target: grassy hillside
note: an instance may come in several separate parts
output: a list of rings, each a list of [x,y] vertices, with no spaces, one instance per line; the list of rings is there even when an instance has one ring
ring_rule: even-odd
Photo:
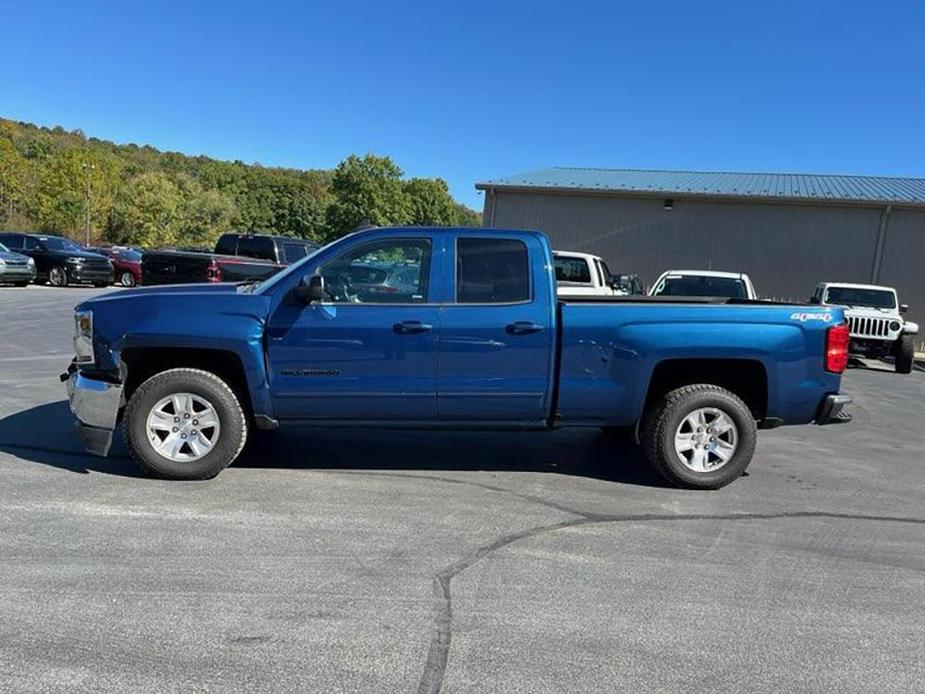
[[[335,170],[301,170],[269,167],[161,151],[149,146],[121,145],[73,131],[0,119],[0,229],[39,230],[64,234],[83,241],[88,227],[91,241],[103,240],[152,246],[209,244],[220,234],[231,229],[295,235],[322,241],[351,231],[360,223],[387,224],[480,225],[480,215],[453,200],[443,179],[405,179],[399,167],[388,158],[371,155],[347,157]]]

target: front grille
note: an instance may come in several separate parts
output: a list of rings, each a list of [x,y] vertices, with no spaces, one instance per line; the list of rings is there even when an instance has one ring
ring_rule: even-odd
[[[28,261],[10,260],[6,260],[5,263],[7,266],[16,267],[24,267],[28,266]]]
[[[886,319],[865,317],[849,317],[848,318],[850,334],[853,337],[889,337],[889,326],[890,319]]]

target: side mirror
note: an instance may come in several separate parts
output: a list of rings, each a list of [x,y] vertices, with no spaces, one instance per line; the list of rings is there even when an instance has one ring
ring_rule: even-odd
[[[608,284],[609,288],[615,290],[619,290],[621,287],[621,283],[619,275],[611,275],[609,279]]]
[[[809,303],[812,304],[821,304],[821,300],[819,296],[814,295],[809,298]]]
[[[909,306],[908,304],[900,304],[899,310],[901,314],[904,314],[908,312]]]
[[[312,276],[303,278],[302,282],[294,288],[293,293],[296,300],[304,304],[309,304],[323,299],[325,291],[324,288],[324,278],[318,274]]]

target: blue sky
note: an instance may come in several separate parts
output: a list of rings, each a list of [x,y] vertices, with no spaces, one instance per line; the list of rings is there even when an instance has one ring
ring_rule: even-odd
[[[472,188],[475,181],[548,166],[572,166],[925,175],[925,4],[918,2],[541,2],[238,2],[96,3],[0,2],[4,30],[0,50],[0,116],[81,130],[97,137],[222,158],[301,168],[332,167],[350,153],[391,155],[408,175],[445,177],[457,198],[480,210],[483,200]]]

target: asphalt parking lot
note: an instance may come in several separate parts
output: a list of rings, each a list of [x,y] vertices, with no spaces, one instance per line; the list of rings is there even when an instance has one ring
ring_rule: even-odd
[[[843,386],[857,398],[849,426],[786,428],[763,433],[749,474],[721,491],[697,492],[669,489],[649,472],[635,447],[588,431],[530,435],[339,430],[263,436],[214,481],[187,484],[139,478],[120,443],[109,460],[82,454],[58,377],[70,360],[71,308],[100,290],[3,287],[0,295],[0,690],[509,692],[596,691],[921,691],[925,670],[925,371],[902,377],[878,366],[851,369]]]

